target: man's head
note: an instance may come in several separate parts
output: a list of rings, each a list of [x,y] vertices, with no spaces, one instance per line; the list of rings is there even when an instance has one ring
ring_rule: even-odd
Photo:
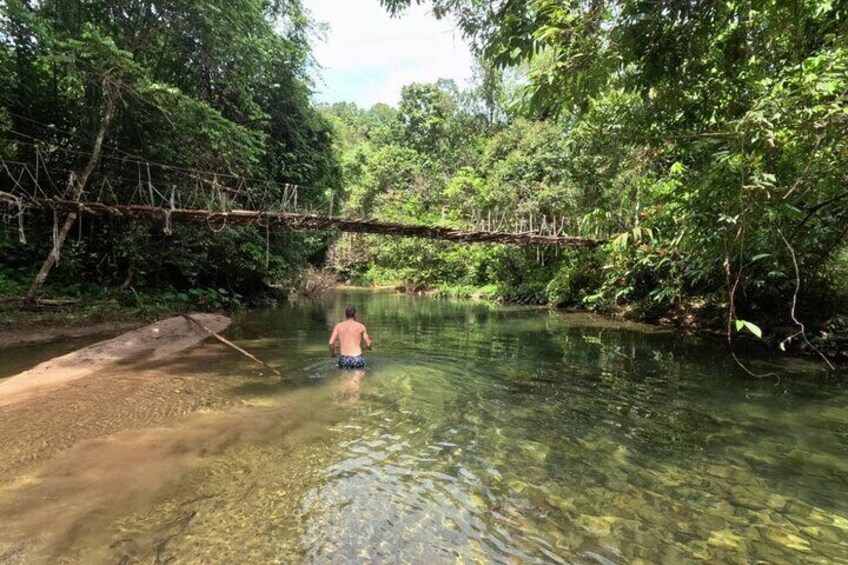
[[[354,306],[348,306],[345,310],[345,314],[347,319],[355,319],[357,310]]]

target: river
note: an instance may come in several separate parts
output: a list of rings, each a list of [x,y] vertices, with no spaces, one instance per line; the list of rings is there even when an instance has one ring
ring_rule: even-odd
[[[39,558],[50,562],[433,563],[848,563],[848,390],[845,375],[828,377],[806,362],[762,360],[757,367],[778,370],[780,379],[752,379],[741,373],[720,342],[579,314],[347,290],[323,304],[300,304],[246,314],[226,335],[283,370],[288,379],[281,382],[238,360],[204,363],[201,355],[183,361],[179,368],[210,379],[226,373],[227,393],[240,403],[175,419],[173,423],[70,449],[2,489],[14,493],[15,507],[25,514],[20,528],[34,538],[49,540]],[[357,305],[375,343],[365,372],[336,371],[326,351],[327,332],[349,302]],[[22,546],[9,545],[0,558],[28,560]]]

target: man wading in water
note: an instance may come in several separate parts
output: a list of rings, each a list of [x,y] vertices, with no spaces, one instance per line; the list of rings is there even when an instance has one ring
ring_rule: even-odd
[[[365,367],[365,361],[362,355],[361,342],[364,341],[367,349],[371,350],[371,340],[364,325],[356,321],[356,307],[348,306],[345,311],[346,320],[335,326],[329,340],[329,347],[331,355],[336,356],[336,342],[340,342],[340,355],[338,363],[339,367],[345,369],[360,369]]]

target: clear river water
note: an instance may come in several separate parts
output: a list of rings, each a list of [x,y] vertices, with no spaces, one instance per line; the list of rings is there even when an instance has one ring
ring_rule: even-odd
[[[580,314],[348,290],[321,304],[299,304],[246,314],[226,335],[281,369],[288,378],[282,382],[226,354],[205,362],[200,354],[185,360],[181,370],[221,375],[228,395],[242,401],[71,453],[32,482],[51,483],[51,491],[27,494],[19,477],[17,502],[44,510],[26,517],[39,524],[71,507],[77,509],[50,548],[50,561],[119,563],[593,563],[848,563],[848,378],[823,374],[813,364],[763,359],[757,367],[779,371],[780,379],[751,379],[738,369],[721,343]],[[357,305],[376,345],[364,372],[336,370],[326,348],[327,332],[349,302]],[[62,468],[83,468],[85,478],[67,479]],[[85,500],[106,501],[82,512]],[[137,471],[124,471],[137,458]]]

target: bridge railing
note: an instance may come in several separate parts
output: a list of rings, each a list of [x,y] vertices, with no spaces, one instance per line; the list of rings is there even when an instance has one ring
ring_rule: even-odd
[[[461,214],[454,210],[443,210],[440,218],[427,225],[412,226],[386,218],[373,219],[345,210],[340,204],[340,193],[336,189],[311,187],[290,183],[283,183],[237,175],[172,166],[125,157],[104,156],[100,166],[90,177],[79,198],[78,211],[105,214],[109,209],[116,215],[125,215],[131,211],[138,216],[164,217],[168,232],[172,219],[235,214],[240,218],[267,219],[272,215],[279,220],[275,225],[316,229],[334,229],[462,240],[461,233],[475,233],[467,241],[496,241],[497,237],[506,242],[555,243],[560,240],[570,245],[581,238],[567,237],[566,232],[572,227],[565,217],[536,213],[517,214],[513,212],[477,211]],[[9,211],[3,219],[23,230],[23,209],[30,206],[63,211],[74,206],[80,180],[69,159],[57,159],[70,150],[21,141],[28,156],[17,159],[0,159],[0,192]],[[295,222],[293,216],[312,217]],[[493,240],[486,233],[498,235]]]

